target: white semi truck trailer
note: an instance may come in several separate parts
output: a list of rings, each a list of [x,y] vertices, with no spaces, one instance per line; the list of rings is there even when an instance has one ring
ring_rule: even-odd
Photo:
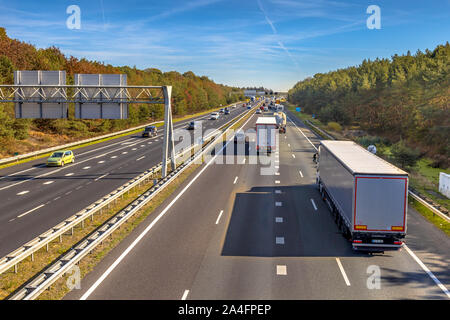
[[[317,174],[317,184],[322,197],[328,205],[337,224],[344,236],[352,242],[353,249],[372,252],[383,252],[387,250],[396,250],[402,247],[402,239],[406,236],[408,183],[408,174],[404,171],[387,162],[351,141],[343,141],[323,140],[319,146]]]

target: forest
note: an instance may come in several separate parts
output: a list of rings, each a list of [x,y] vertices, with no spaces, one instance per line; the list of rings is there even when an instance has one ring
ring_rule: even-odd
[[[450,63],[450,46],[448,42],[444,45],[439,45],[433,50],[418,51],[414,54],[394,55],[389,59],[364,60],[360,65],[325,73],[320,73],[299,82],[288,92],[288,101],[300,107],[305,113],[312,114],[323,123],[337,123],[344,128],[364,130],[369,135],[390,144],[396,144],[409,149],[411,153],[432,158],[436,167],[448,168],[450,156],[450,115],[449,111],[450,83],[449,71]]]
[[[73,76],[77,73],[122,73],[127,75],[127,81],[129,85],[173,85],[172,93],[173,113],[175,117],[194,113],[239,101],[244,99],[243,90],[215,83],[206,76],[199,77],[190,71],[181,74],[175,71],[163,72],[155,68],[140,70],[135,67],[125,66],[118,67],[84,59],[79,59],[72,56],[66,56],[56,47],[41,49],[37,48],[31,44],[9,38],[4,28],[0,28],[0,84],[13,84],[14,80],[13,75],[14,70],[65,70],[68,78],[68,84],[73,83]],[[163,105],[130,105],[129,116],[128,120],[79,120],[73,118],[73,112],[69,112],[69,119],[42,120],[20,119],[15,119],[13,104],[4,104],[0,105],[0,157],[9,156],[17,152],[21,153],[33,151],[42,147],[121,130],[151,121],[163,119]]]

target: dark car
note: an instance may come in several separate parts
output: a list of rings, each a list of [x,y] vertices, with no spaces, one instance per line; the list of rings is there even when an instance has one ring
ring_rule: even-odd
[[[157,130],[156,126],[146,126],[142,134],[142,137],[147,137],[156,136],[157,134]]]
[[[225,108],[224,113],[225,115],[229,115],[230,114],[230,110],[227,108]]]

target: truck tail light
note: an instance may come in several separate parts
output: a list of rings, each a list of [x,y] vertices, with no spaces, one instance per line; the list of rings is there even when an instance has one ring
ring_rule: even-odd
[[[402,231],[404,230],[403,226],[392,226],[391,229],[393,231]]]
[[[354,226],[355,230],[367,230],[367,225],[356,225]]]
[[[394,241],[393,243],[396,245],[401,245],[402,243],[402,241]]]
[[[353,240],[353,243],[362,243],[362,240]]]

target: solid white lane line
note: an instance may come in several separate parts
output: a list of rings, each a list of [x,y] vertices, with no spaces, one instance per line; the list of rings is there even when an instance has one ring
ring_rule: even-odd
[[[317,211],[317,207],[313,199],[311,199],[312,204],[315,210]]]
[[[218,153],[214,155],[204,167],[198,172],[196,176],[189,181],[189,182],[178,194],[161,212],[145,229],[127,248],[98,279],[84,294],[79,300],[86,300],[92,293],[116,267],[128,254],[142,239],[154,226],[169,210],[176,202],[192,185],[210,165],[214,162],[217,157],[227,146],[231,140],[226,143]],[[254,114],[252,114],[247,120],[239,129],[241,129],[252,119]]]
[[[302,173],[302,171],[299,171],[300,176],[303,178],[304,177]]]
[[[236,183],[238,179],[238,176],[236,176],[234,180],[233,184],[237,184]]]
[[[293,123],[294,125],[307,140],[313,147],[316,151],[318,150],[310,140],[297,125],[287,116],[287,119]]]
[[[17,195],[23,195],[27,193],[30,193],[28,192],[30,191],[27,190],[17,193]]]
[[[109,173],[107,173],[95,179],[94,181],[97,181],[103,178],[103,177],[107,177],[105,176],[109,175]]]
[[[287,275],[287,266],[285,265],[277,265],[277,275]]]
[[[52,183],[55,181],[48,181],[46,182],[42,183],[45,185],[47,185]]]
[[[189,293],[189,290],[185,290],[181,299],[182,300],[186,300]]]
[[[406,244],[403,244],[403,246],[410,255],[428,275],[442,291],[446,294],[449,299],[450,297],[450,293],[449,291],[436,277],[428,268],[415,254]]]
[[[276,223],[283,223],[283,217],[276,217],[275,220]]]
[[[143,156],[137,159],[135,160],[138,161],[145,158],[147,156]]]
[[[75,173],[69,173],[64,176],[71,176]]]
[[[41,205],[30,210],[16,217],[19,218],[20,218],[40,208],[46,205],[44,204]]]
[[[281,207],[282,206],[282,202],[275,202],[275,206]]]
[[[285,242],[284,237],[276,237],[276,244],[283,244],[284,246]]]
[[[342,275],[344,279],[347,286],[350,286],[350,283],[348,278],[343,267],[339,258],[336,258],[336,260]]]
[[[221,210],[215,224],[217,225],[218,224],[223,213],[223,210]]]

